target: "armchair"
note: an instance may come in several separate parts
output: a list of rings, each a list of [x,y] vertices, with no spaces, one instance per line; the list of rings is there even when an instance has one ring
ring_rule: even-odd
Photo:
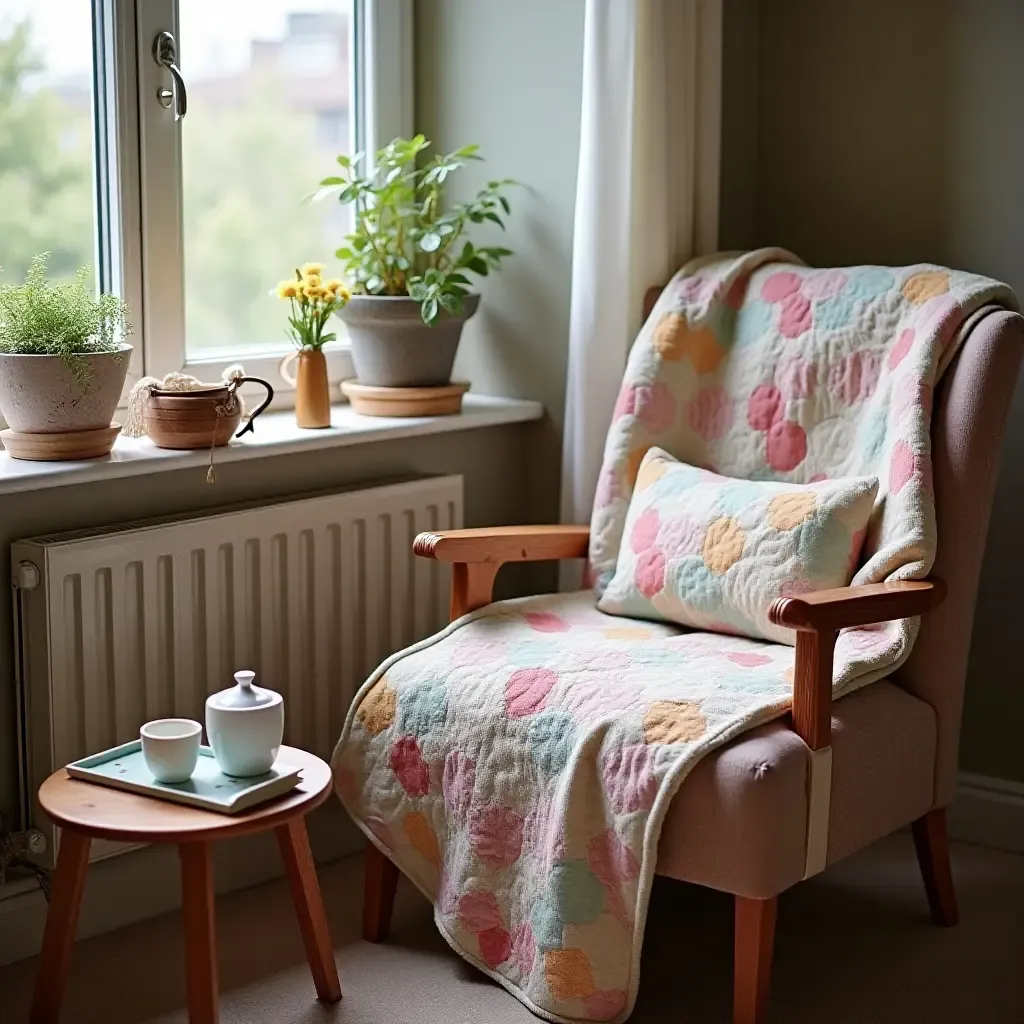
[[[949,927],[958,921],[947,839],[946,808],[953,798],[959,728],[974,603],[1003,427],[1024,348],[1024,320],[1018,314],[992,310],[975,326],[936,392],[931,435],[939,545],[933,579],[826,590],[776,601],[769,614],[774,623],[797,630],[791,715],[752,730],[706,756],[683,783],[665,818],[658,850],[657,873],[732,893],[735,898],[734,973],[734,1024],[762,1024],[766,1014],[778,894],[802,879],[910,822],[933,921]],[[451,531],[419,535],[414,552],[453,565],[451,614],[454,618],[490,603],[496,573],[505,562],[581,558],[587,554],[589,530],[580,526],[524,526]],[[891,677],[832,701],[832,657],[838,632],[844,628],[920,615],[925,618],[912,656]],[[364,937],[377,942],[386,936],[399,871],[372,845],[367,850]]]

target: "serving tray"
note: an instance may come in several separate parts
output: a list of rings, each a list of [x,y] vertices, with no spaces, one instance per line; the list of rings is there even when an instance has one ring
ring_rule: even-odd
[[[195,771],[191,779],[184,783],[170,784],[156,781],[145,764],[140,738],[130,742],[68,764],[65,769],[71,777],[95,784],[121,789],[156,798],[227,814],[237,814],[292,790],[300,780],[300,769],[278,762],[266,774],[244,779],[230,777],[221,773],[211,747],[201,745]]]

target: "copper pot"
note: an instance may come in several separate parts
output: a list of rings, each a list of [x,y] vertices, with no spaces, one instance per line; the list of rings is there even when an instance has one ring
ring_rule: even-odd
[[[232,439],[253,430],[253,422],[266,408],[273,399],[273,389],[267,381],[253,377],[239,377],[224,385],[212,385],[191,391],[172,391],[156,388],[150,389],[144,409],[144,430],[156,446],[171,449],[200,449],[226,445]],[[235,392],[245,382],[257,383],[266,389],[267,396],[248,418],[245,425],[235,434],[241,418],[241,403]]]

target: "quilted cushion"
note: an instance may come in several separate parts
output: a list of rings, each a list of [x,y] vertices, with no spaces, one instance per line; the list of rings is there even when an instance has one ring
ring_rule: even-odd
[[[793,631],[771,624],[767,611],[777,597],[848,585],[854,570],[878,487],[875,477],[844,478],[802,485],[751,481],[726,477],[680,462],[656,446],[648,451],[640,465],[614,575],[598,605],[603,612],[638,618],[672,621],[686,626],[793,644]]]

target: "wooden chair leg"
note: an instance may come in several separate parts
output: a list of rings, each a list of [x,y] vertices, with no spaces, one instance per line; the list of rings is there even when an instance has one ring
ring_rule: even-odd
[[[71,953],[87,870],[91,839],[87,836],[64,827],[61,833],[59,850],[29,1019],[30,1024],[56,1024],[59,1017],[61,1004],[66,985]]]
[[[733,1024],[762,1024],[766,1021],[777,910],[777,897],[764,900],[735,896],[734,965],[734,991]]]
[[[955,890],[951,870],[945,808],[935,808],[912,823],[912,831],[918,859],[924,882],[933,921],[939,926],[955,926],[959,919]]]
[[[211,844],[203,842],[188,842],[179,845],[182,874],[182,918],[185,943],[187,1000],[189,1024],[217,1024],[219,1018],[218,999],[218,972],[215,930],[215,898],[213,877]]]
[[[325,1002],[337,1002],[343,997],[330,934],[304,820],[296,818],[276,828],[275,832],[286,871],[307,957],[318,998]]]
[[[365,856],[363,938],[367,941],[376,943],[387,939],[392,915],[399,874],[397,867],[372,844],[368,842]]]

